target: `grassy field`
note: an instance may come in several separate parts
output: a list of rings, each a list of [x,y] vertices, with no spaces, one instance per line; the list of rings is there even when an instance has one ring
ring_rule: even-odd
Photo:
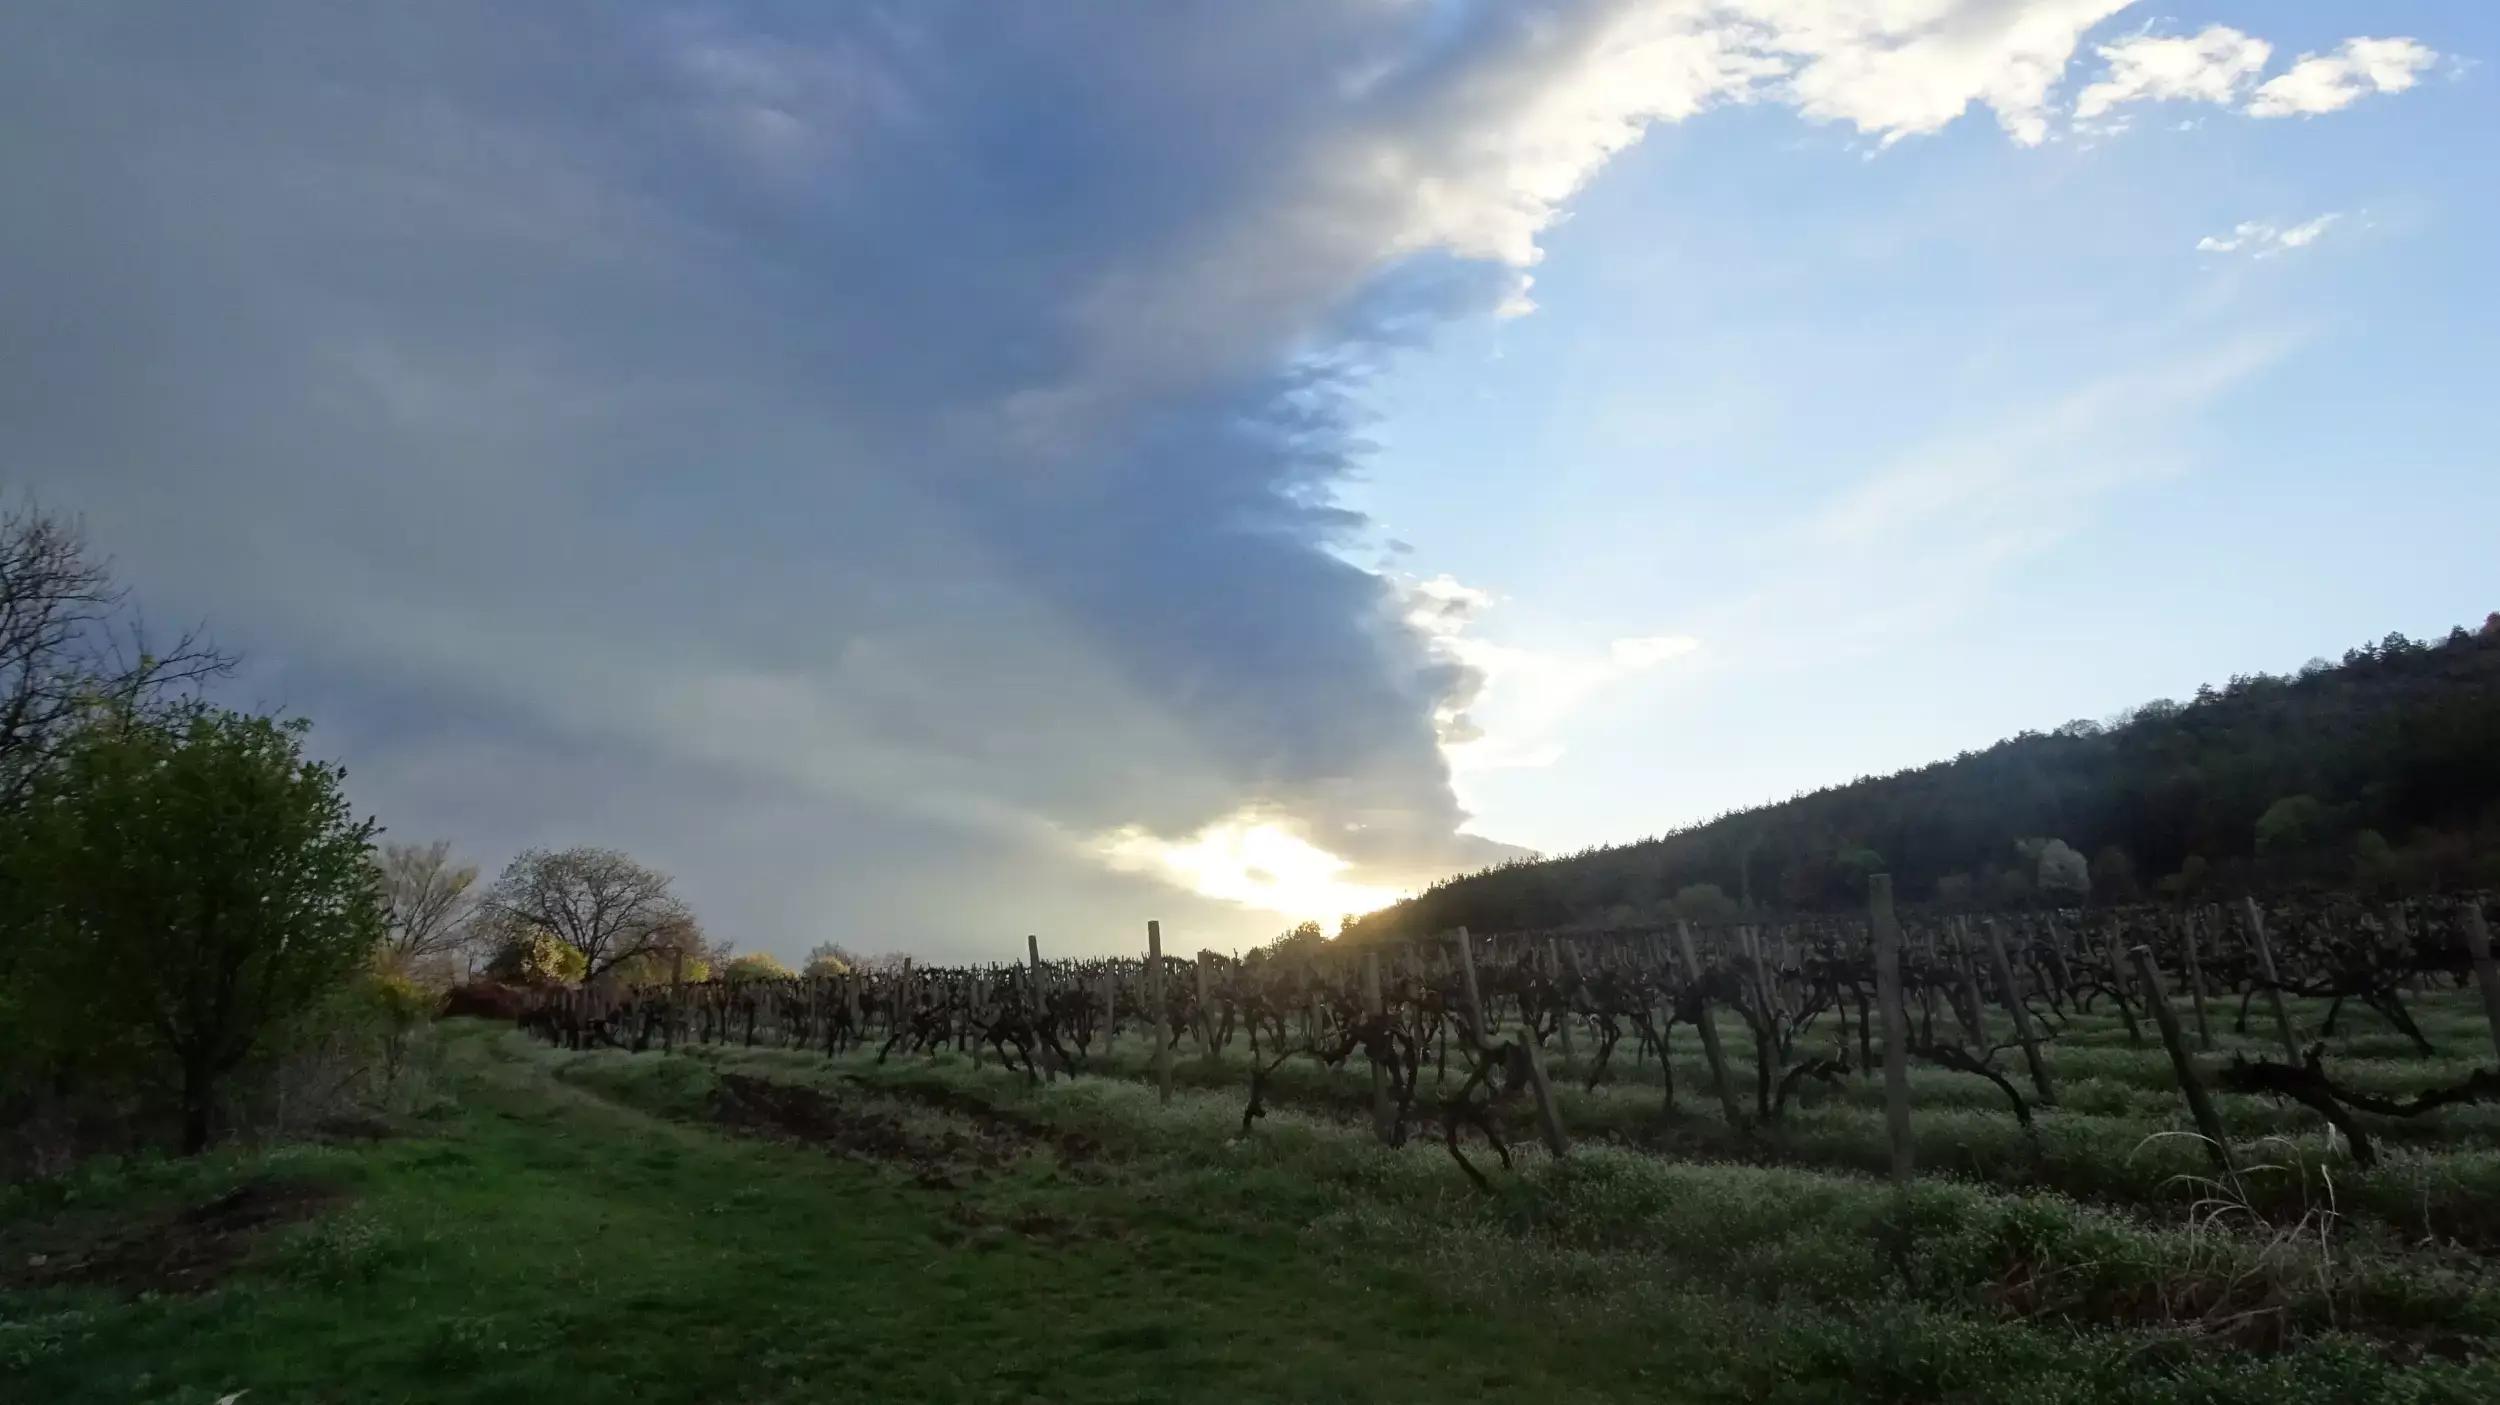
[[[2212,1194],[2206,1153],[2195,1139],[2168,1060],[2147,1020],[2141,1043],[2132,1043],[2107,1005],[2075,1019],[2042,1047],[2059,1099],[2026,1136],[1997,1088],[1976,1077],[1917,1062],[1909,1068],[1919,1169],[2013,1190],[2047,1190],[2084,1201],[2156,1212],[2175,1222]],[[2363,1172],[2330,1147],[2317,1114],[2289,1101],[2216,1092],[2213,1100],[2241,1165],[2260,1167],[2234,1190],[2278,1219],[2331,1208],[2349,1228],[2486,1253],[2500,1249],[2500,1105],[2460,1105],[2410,1120],[2365,1118],[2379,1142],[2380,1165]],[[1890,1164],[1879,1078],[1849,1077],[1837,1088],[1808,1080],[1778,1125],[1750,1129],[1730,1128],[1721,1115],[1695,1030],[1679,1025],[1669,1039],[1678,1102],[1673,1116],[1662,1114],[1663,1079],[1655,1061],[1635,1061],[1627,1038],[1594,1090],[1584,1084],[1592,1058],[1584,1043],[1576,1066],[1549,1057],[1565,1122],[1575,1135],[1672,1156],[1883,1174]],[[2365,1011],[2347,1009],[2328,1053],[2337,1082],[2365,1091],[2399,1096],[2460,1080],[2494,1053],[2478,1002],[2453,992],[2419,1001],[2415,1014],[2438,1052],[2424,1057]],[[1269,1075],[1267,1101],[1349,1121],[1369,1116],[1368,1072],[1294,1058]],[[2234,1055],[2282,1057],[2264,1017],[2253,1014],[2247,1035],[2234,1032],[2235,1005],[2216,1000],[2208,1011],[2216,1049],[2197,1058],[2208,1082]],[[1242,1093],[1248,1076],[1240,1060],[1206,1064],[1184,1048],[1174,1059],[1175,1086]],[[1721,1014],[1718,1030],[1747,1116],[1752,1112],[1753,1046],[1741,1022]],[[1097,1057],[1095,1071],[1140,1082],[1152,1078],[1150,1050],[1128,1038]],[[2289,1001],[2297,1030],[2315,1031],[2326,1016],[2323,1002]],[[2017,1051],[1996,1059],[2027,1099],[2032,1092]],[[1835,1051],[1829,1023],[1799,1053]],[[1534,1140],[1525,1106],[1513,1110],[1515,1139]],[[1426,1066],[1417,1105],[1429,1112],[1436,1081]]]
[[[2080,1029],[2059,1056],[2076,1108],[2044,1116],[2042,1148],[1975,1176],[1927,1179],[1903,1195],[1852,1168],[1875,1121],[1857,1083],[1791,1113],[1791,1126],[1742,1147],[1706,1113],[1706,1075],[1678,1068],[1683,1114],[1661,1129],[1654,1070],[1566,1101],[1583,1146],[1561,1164],[1526,1150],[1492,1196],[1474,1194],[1437,1144],[1383,1150],[1359,1121],[1360,1080],[1282,1071],[1273,1115],[1240,1139],[1241,1075],[1180,1060],[1185,1086],[1165,1109],[1141,1076],[1032,1085],[954,1055],[887,1063],[759,1048],[676,1056],[554,1052],[500,1029],[455,1022],[435,1042],[438,1106],[382,1136],[169,1163],[104,1165],[0,1199],[0,1397],[31,1400],[584,1400],[2026,1400],[2336,1401],[2500,1399],[2500,1372],[2481,1354],[2500,1332],[2500,1283],[2474,1254],[2413,1233],[2397,1211],[2256,1223],[2130,1161],[2165,1151],[2146,1052]],[[2012,1126],[1965,1076],[1920,1076],[1922,1157]],[[2446,1149],[2391,1144],[2388,1164],[2491,1155],[2489,1114],[2465,1109]],[[2356,1178],[2304,1133],[2280,1149],[2345,1194]],[[2234,1099],[2233,1125],[2254,1139],[2297,1129],[2298,1119]],[[2469,1062],[2461,1021],[2443,1009],[2432,1037]],[[2087,1196],[2043,1190],[2099,1166]],[[2440,1067],[2391,1057],[2409,1084]]]

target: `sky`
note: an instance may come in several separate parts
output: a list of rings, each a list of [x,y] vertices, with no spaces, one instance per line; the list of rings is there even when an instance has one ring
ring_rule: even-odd
[[[1238,946],[1508,857],[1625,840],[2376,639],[2438,633],[2500,607],[2495,225],[2500,225],[2500,10],[2460,3],[2143,5],[2117,0],[1373,0],[1296,4],[123,4],[0,12],[0,486],[80,519],[160,625],[200,623],[245,657],[232,700],[300,715],[393,839],[445,838],[489,872],[527,846],[613,845],[668,871],[716,938],[794,958],[819,940],[947,958],[1131,950],[1154,918],[1174,949]]]

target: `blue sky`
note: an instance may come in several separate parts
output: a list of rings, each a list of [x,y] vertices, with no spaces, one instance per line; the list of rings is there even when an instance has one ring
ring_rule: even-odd
[[[1888,147],[1774,107],[1731,108],[1657,130],[1598,174],[1544,240],[1532,316],[1471,318],[1382,377],[1373,456],[1349,496],[1411,550],[1392,569],[1447,574],[1494,597],[1475,633],[1589,660],[1619,637],[1690,635],[1692,652],[1610,683],[1557,721],[1522,707],[1507,757],[1457,777],[1480,828],[1549,852],[1619,839],[2169,695],[2245,670],[2283,671],[2394,629],[2434,635],[2500,604],[2490,525],[2500,504],[2490,380],[2500,296],[2487,249],[2500,203],[2500,114],[2480,66],[2500,16],[2462,5],[2374,6],[2371,30],[2422,36],[2449,57],[2412,90],[2315,117],[2264,121],[2201,102],[2146,103],[2122,133],[2061,132],[2035,149],[1973,119]],[[2116,17],[2092,37],[2192,35],[2217,22],[2275,39],[2277,58],[2334,47],[2354,16],[2348,7],[2270,5]],[[1810,527],[1885,481],[1956,475],[1914,514],[1838,543]],[[2250,221],[2291,229],[2331,217],[2302,247],[2199,252]],[[1497,674],[1479,714],[1499,733],[1506,687]]]
[[[82,517],[157,619],[201,620],[248,657],[237,700],[300,712],[396,838],[443,837],[490,870],[525,845],[615,844],[670,870],[716,935],[789,957],[822,938],[940,955],[1128,949],[1150,916],[1178,941],[1231,946],[1512,854],[1617,839],[2325,653],[2394,629],[2431,634],[2500,604],[2492,465],[2497,17],[2476,5],[2125,4],[2124,0],[1361,0],[1245,6],[436,4],[267,4],[20,7],[0,17],[0,168],[18,213],[0,229],[0,457],[7,486]]]

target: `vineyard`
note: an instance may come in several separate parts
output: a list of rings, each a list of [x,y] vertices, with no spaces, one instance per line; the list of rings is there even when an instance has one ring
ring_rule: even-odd
[[[1548,1154],[1567,1156],[1572,1132],[1560,1086],[1593,1095],[1655,1085],[1654,1115],[1644,1129],[1631,1096],[1590,1104],[1604,1136],[1735,1149],[1816,1106],[1882,1106],[1887,1168],[1907,1176],[1922,1158],[1912,1103],[1952,1109],[1955,1147],[2005,1142],[1968,1135],[1970,1111],[1998,1108],[2033,1152],[2027,1174],[2070,1191],[2051,1153],[2066,1115],[2106,1110],[2118,1086],[2135,1114],[2166,1084],[2212,1171],[2234,1173],[2234,1139],[2298,1132],[2298,1118],[2253,1114],[2244,1099],[2270,1099],[2306,1109],[2357,1171],[2376,1168],[2382,1139],[2409,1146],[2456,1140],[2463,1129],[2438,1110],[2500,1099],[2500,1076],[2426,1034],[2423,1014],[2477,993],[2491,1046],[2500,1051],[2500,979],[2480,902],[2169,908],[1900,917],[1880,878],[1869,918],[1607,932],[1468,934],[1405,947],[1169,957],[1153,923],[1142,960],[1044,961],[1035,938],[1020,965],[902,968],[892,973],[567,991],[543,997],[524,1023],[564,1045],[673,1051],[681,1041],[928,1058],[948,1052],[1034,1079],[1150,1075],[1167,1101],[1178,1065],[1195,1064],[1192,1083],[1241,1079],[1245,1136],[1277,1095],[1346,1103],[1343,1071],[1368,1072],[1369,1116],[1384,1143],[1432,1134],[1478,1189],[1492,1188],[1462,1146],[1473,1137],[1507,1166],[1521,1105]],[[1943,1168],[1969,1172],[1982,1164],[1944,1152]],[[1973,1079],[1971,1089],[1947,1091],[1941,1074]]]
[[[1513,1316],[1565,1302],[1590,1322],[1699,1311],[1722,1323],[1698,1366],[1752,1395],[1792,1385],[1790,1354],[1846,1350],[1845,1376],[1877,1371],[1895,1399],[2035,1390],[2070,1375],[2076,1398],[2279,1399],[2332,1379],[2327,1398],[2489,1398],[2488,1344],[2500,1330],[2499,978],[2480,901],[2303,902],[1992,913],[1896,912],[1878,881],[1865,916],[1620,931],[1446,935],[1400,947],[1286,943],[1245,956],[1167,955],[1151,926],[1142,958],[1021,963],[552,993],[522,1021],[563,1079],[665,1110],[911,1167],[914,1183],[966,1194],[960,1158],[1007,1136],[1039,1156],[1023,1198],[1102,1181],[1106,1165],[1257,1219],[1288,1201],[1314,1263],[1432,1262],[1467,1307]]]
[[[1236,959],[1211,953],[1094,960],[900,968],[828,978],[551,990],[518,1023],[444,1020],[412,1055],[449,1099],[396,1137],[112,1172],[74,1183],[62,1240],[0,1240],[0,1274],[115,1273],[155,1291],[171,1263],[200,1274],[235,1207],[322,1211],[269,1249],[263,1274],[223,1294],[156,1293],[124,1308],[36,1296],[0,1328],[0,1378],[22,1371],[29,1398],[213,1400],[246,1384],[270,1398],[615,1399],[1575,1400],[2484,1401],[2500,1397],[2500,1150],[2486,909],[2450,902],[1895,914],[1878,884],[1865,916],[1633,931],[1457,934],[1399,947],[1290,942]],[[81,1204],[112,1228],[71,1246]]]

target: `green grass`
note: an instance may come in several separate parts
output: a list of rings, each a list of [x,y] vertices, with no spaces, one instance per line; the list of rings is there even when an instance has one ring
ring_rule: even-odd
[[[1567,1399],[1524,1331],[1492,1324],[1460,1334],[1434,1312],[1424,1285],[1393,1271],[1350,1278],[1341,1297],[1315,1296],[1288,1224],[1252,1226],[1159,1216],[1144,1237],[1104,1220],[1102,1234],[967,1229],[963,1204],[1060,1199],[1044,1165],[1012,1167],[976,1197],[918,1192],[887,1171],[663,1120],[557,1083],[549,1064],[480,1029],[451,1041],[464,1109],[436,1134],[361,1147],[185,1167],[118,1199],[127,1214],[154,1198],[196,1198],[266,1170],[305,1171],[344,1186],[354,1198],[330,1217],[273,1239],[244,1271],[210,1296],[121,1302],[65,1289],[9,1296],[0,1310],[0,1370],[22,1400],[208,1400],[249,1388],[248,1400],[685,1401],[807,1399],[1093,1400],[1421,1398],[1431,1377]],[[679,1112],[693,1061],[639,1060],[637,1090]],[[1074,1204],[1058,1220],[1084,1226],[1109,1205]]]
[[[1996,1088],[1977,1078],[1916,1062],[1910,1069],[1914,1142],[1921,1171],[2180,1217],[2201,1195],[2206,1163],[2149,1020],[2141,1045],[2129,1045],[2118,1017],[2104,1005],[2042,1046],[2060,1097],[2056,1108],[2040,1110],[2038,1134],[2025,1137]],[[2249,1178],[2244,1193],[2271,1213],[2294,1218],[2319,1200],[2331,1178],[2338,1212],[2406,1238],[2452,1241],[2480,1250],[2500,1249],[2500,1105],[2459,1105],[2416,1119],[2361,1118],[2379,1140],[2383,1163],[2365,1173],[2329,1150],[2318,1116],[2295,1103],[2216,1092],[2214,1101],[2242,1164],[2277,1167]],[[1670,1037],[1679,1111],[1661,1115],[1662,1080],[1656,1062],[1635,1062],[1628,1039],[1593,1092],[1549,1051],[1564,1121],[1575,1135],[1667,1155],[1879,1173],[1890,1165],[1880,1078],[1851,1077],[1837,1090],[1806,1083],[1781,1123],[1749,1131],[1723,1121],[1695,1032],[1680,1025]],[[2439,1053],[2423,1058],[2364,1009],[2348,1008],[2330,1052],[2329,1070],[2346,1085],[2394,1096],[2456,1081],[2491,1061],[2490,1037],[2473,996],[2446,993],[2410,1002]],[[1295,1058],[1269,1076],[1268,1101],[1356,1121],[1369,1115],[1369,1073]],[[2233,1005],[2215,1000],[2208,1011],[2217,1050],[2198,1059],[2209,1075],[2236,1054],[2280,1056],[2262,1009],[2253,1012],[2248,1036],[2232,1033]],[[1185,1048],[1174,1059],[1175,1086],[1246,1094],[1246,1063],[1239,1048],[1210,1065]],[[1741,1023],[1722,1014],[1719,1029],[1748,1116],[1752,1106],[1752,1043]],[[1153,1077],[1147,1045],[1131,1037],[1096,1059],[1099,1072],[1140,1082]],[[2325,1016],[2323,1002],[2293,1001],[2298,1027],[2314,1031]],[[1828,1016],[1799,1048],[1828,1052],[1838,1027]],[[2030,1097],[2019,1052],[2006,1051],[1998,1065]],[[1426,1062],[1417,1106],[1428,1113],[1435,1100],[1435,1069]],[[1514,1129],[1523,1140],[1533,1134],[1523,1105],[1515,1110]],[[1592,1054],[1584,1041],[1575,1071],[1586,1073]],[[1999,1010],[1997,1035],[2012,1037]]]
[[[2061,1380],[2092,1383],[2077,1398],[2158,1391],[2181,1382],[2142,1368],[2191,1334],[2127,1330],[2148,1317],[2231,1337],[2230,1317],[2253,1306],[2254,1339],[2288,1329],[2297,1347],[2208,1399],[2312,1377],[2351,1331],[2374,1334],[2392,1351],[2483,1343],[2500,1323],[2500,1301],[2475,1261],[2330,1228],[2328,1239],[2223,1219],[2164,1228],[2048,1196],[2008,1196],[1942,1180],[1919,1184],[1905,1202],[1869,1179],[1804,1171],[1672,1162],[1615,1149],[1587,1149],[1558,1166],[1523,1152],[1523,1171],[1490,1200],[1472,1195],[1437,1147],[1385,1154],[1362,1132],[1330,1117],[1280,1111],[1248,1142],[1232,1140],[1240,1090],[1182,1091],[1167,1109],[1140,1083],[1093,1079],[1039,1087],[952,1056],[891,1061],[733,1048],[700,1055],[722,1071],[830,1087],[918,1094],[952,1107],[971,1103],[1056,1132],[1080,1132],[1126,1158],[1128,1177],[1207,1211],[1294,1215],[1312,1223],[1307,1253],[1430,1257],[1474,1314],[1561,1311],[1574,1320],[1653,1321],[1738,1314],[1775,1347],[1730,1349],[1682,1368],[1689,1379],[1720,1371],[1803,1390],[1778,1362],[1829,1358],[1836,1342],[1859,1343],[1847,1376],[1883,1379],[1896,1346],[1938,1372],[1908,1398],[1981,1379],[1990,1398],[2053,1388],[2011,1362],[2053,1360]],[[570,1077],[612,1080],[626,1059],[562,1055]],[[1888,1322],[1882,1335],[1862,1335],[1873,1316]],[[2434,1390],[2436,1368],[2411,1383]]]
[[[701,1050],[697,1057],[553,1052],[487,1027],[450,1025],[441,1046],[453,1108],[384,1142],[109,1165],[0,1198],[0,1252],[205,1200],[257,1177],[309,1178],[344,1191],[319,1219],[270,1233],[215,1291],[130,1299],[88,1287],[0,1293],[0,1398],[34,1400],[414,1400],[1894,1400],[2463,1401],[2500,1397],[2500,1371],[2472,1353],[2500,1327],[2500,1306],[2478,1264],[2397,1245],[2333,1240],[2347,1263],[2269,1229],[2153,1222],[2060,1199],[1935,1180],[1902,1197],[1870,1178],[1809,1168],[1684,1162],[1595,1146],[1559,1165],[1529,1153],[1493,1197],[1474,1194],[1437,1146],[1387,1150],[1329,1111],[1280,1108],[1249,1140],[1235,1138],[1240,1089],[1183,1090],[1166,1109],[1142,1081],[1098,1078],[1037,1087],[955,1057],[889,1062],[764,1050]],[[846,1128],[885,1128],[884,1155],[727,1134],[710,1120],[718,1081],[730,1073],[824,1091]],[[2199,1292],[2274,1326],[2185,1325]]]
[[[2297,1325],[2450,1330],[2480,1338],[2500,1331],[2500,1287],[2483,1280],[2470,1256],[2421,1251],[2393,1237],[2338,1224],[2335,1247],[2351,1257],[2326,1284],[2315,1280],[2317,1249],[2272,1230],[2236,1235],[2089,1206],[2054,1195],[2012,1195],[1942,1177],[1919,1182],[1905,1202],[1873,1178],[1793,1168],[1672,1160],[1601,1145],[1584,1147],[1559,1166],[1522,1147],[1523,1176],[1504,1180],[1497,1198],[1473,1197],[1436,1143],[1386,1157],[1362,1130],[1328,1117],[1275,1112],[1248,1143],[1234,1141],[1239,1092],[1185,1092],[1163,1110],[1143,1085],[1095,1079],[1036,1088],[952,1058],[876,1063],[773,1051],[706,1051],[722,1069],[833,1086],[860,1080],[878,1088],[940,1093],[950,1104],[973,1100],[1100,1141],[1156,1165],[1274,1172],[1258,1197],[1296,1196],[1298,1213],[1328,1213],[1332,1191],[1363,1213],[1403,1210],[1421,1227],[1530,1230],[1550,1248],[1662,1255],[1684,1273],[1723,1282],[1780,1282],[1783,1296],[1839,1306],[1903,1292],[1952,1308],[1983,1309],[1989,1292],[2016,1278],[2029,1279],[2027,1312],[2091,1322],[2124,1321],[2144,1313],[2143,1297],[2199,1283],[2267,1281],[2273,1302]]]

